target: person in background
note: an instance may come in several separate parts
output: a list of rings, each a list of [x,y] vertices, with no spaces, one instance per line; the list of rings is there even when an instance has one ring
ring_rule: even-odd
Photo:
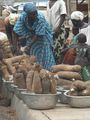
[[[29,55],[33,55],[36,56],[37,60],[40,65],[42,65],[43,68],[46,69],[50,70],[50,67],[55,64],[55,62],[52,49],[53,43],[53,36],[52,31],[50,27],[43,14],[37,11],[37,9],[35,5],[31,3],[27,3],[27,5],[26,3],[23,9],[23,11],[20,16],[20,17],[17,21],[15,25],[13,30],[14,30],[15,33],[20,37],[25,37],[27,40],[25,49],[29,48],[28,49]]]
[[[67,13],[66,10],[66,6],[64,1],[62,0],[49,0],[47,7],[47,14],[49,23],[53,30],[54,38],[54,47],[53,45],[54,49],[54,53],[56,62],[58,65],[58,60],[60,56],[60,52],[62,48],[66,38],[65,39],[66,34],[64,25],[65,17]]]
[[[76,38],[78,42],[74,47],[73,45],[71,49],[74,49],[74,51],[73,54],[74,52],[76,53],[72,55],[75,55],[73,58],[75,58],[74,63],[74,64],[79,65],[80,65],[82,69],[81,70],[81,74],[84,81],[86,81],[90,80],[90,45],[86,44],[87,40],[87,38],[85,34],[81,33],[78,35],[77,34],[77,38]],[[71,56],[69,57],[71,58],[73,57]]]
[[[79,33],[76,38],[77,40],[77,44],[74,44],[70,46],[70,47],[64,50],[64,53],[66,51],[63,61],[64,64],[73,64],[71,65],[77,64],[83,67],[86,66],[90,66],[90,45],[86,44],[87,40],[86,35],[82,33]]]
[[[17,39],[17,36],[14,34],[13,29],[14,26],[16,22],[19,17],[19,16],[15,10],[14,10],[11,12],[10,13],[7,17],[6,16],[4,20],[6,32],[8,39],[11,45],[11,50],[12,48],[13,55],[15,55],[18,47],[17,46],[15,42],[15,39]]]
[[[77,43],[76,38],[77,34],[82,33],[84,33],[87,37],[87,44],[89,44],[90,46],[90,38],[88,33],[90,30],[88,26],[89,26],[90,26],[90,25],[87,24],[89,23],[86,23],[82,20],[84,20],[84,14],[82,12],[78,11],[75,11],[71,13],[71,20],[73,25],[72,30],[72,31],[74,35],[73,40],[73,44],[76,44]]]
[[[7,16],[3,15],[5,17],[4,20],[6,31],[6,33],[11,44],[12,44],[13,39],[13,35],[12,34],[13,28],[15,23],[18,18],[17,10],[12,7],[8,6],[8,8],[4,10],[7,10],[7,14],[8,12]],[[12,9],[11,10],[11,8],[12,8]]]

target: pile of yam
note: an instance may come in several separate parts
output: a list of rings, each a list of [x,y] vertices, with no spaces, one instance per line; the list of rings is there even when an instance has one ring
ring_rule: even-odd
[[[2,73],[3,77],[5,80],[9,80],[9,78],[10,76],[15,74],[17,71],[17,69],[24,69],[22,68],[27,69],[29,71],[31,68],[33,63],[36,62],[36,58],[33,56],[24,55],[20,55],[18,56],[14,56],[10,58],[0,60],[1,62],[1,66],[0,66]],[[23,68],[22,67],[23,65]]]
[[[60,86],[58,85],[63,86],[68,89],[68,87],[69,89],[73,81],[74,80],[82,80],[81,73],[81,66],[79,65],[74,65],[62,64],[58,64],[60,65],[56,65],[52,66],[51,70],[52,68],[52,73],[55,74],[53,75],[57,77],[57,85]]]
[[[41,65],[35,64],[33,69],[29,71],[27,75],[26,82],[27,90],[34,93],[39,94],[55,94],[56,92],[56,82],[53,75],[52,74],[52,73],[44,69],[41,68],[43,67],[39,66]]]
[[[90,81],[85,82],[78,80],[77,80],[73,82],[71,86],[69,94],[72,96],[90,96]]]

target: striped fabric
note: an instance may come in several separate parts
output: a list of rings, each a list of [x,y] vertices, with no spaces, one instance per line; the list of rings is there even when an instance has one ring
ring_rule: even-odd
[[[52,50],[53,42],[53,37],[51,29],[48,24],[43,15],[41,14],[43,13],[38,13],[37,19],[36,20],[32,26],[29,26],[28,22],[27,21],[27,14],[24,12],[23,12],[20,17],[18,21],[16,23],[14,27],[14,31],[20,36],[22,36],[26,38],[27,38],[27,45],[30,45],[32,41],[32,36],[37,35],[38,35],[38,39],[31,47],[30,51],[30,55],[35,55],[37,58],[39,64],[40,64],[46,69],[50,70],[50,67],[55,64],[55,60],[54,59]]]

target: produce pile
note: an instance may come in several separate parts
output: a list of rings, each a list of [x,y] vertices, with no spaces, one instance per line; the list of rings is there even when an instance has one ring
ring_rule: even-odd
[[[14,74],[14,84],[18,86],[20,88],[26,89],[31,92],[41,94],[52,93],[52,94],[56,93],[56,82],[52,74],[48,71],[44,69],[38,64],[37,64],[35,60],[31,55],[31,58],[27,57],[25,60],[25,58],[21,60],[20,64],[16,67],[16,72]]]
[[[79,65],[72,65],[62,64],[58,64],[60,65],[56,65],[52,66],[52,72],[54,75],[54,77],[55,75],[57,79],[57,83],[58,87],[59,85],[65,87],[63,88],[68,88],[69,89],[71,85],[74,80],[82,80],[81,73],[81,66]]]
[[[77,80],[73,82],[71,86],[69,94],[72,96],[90,96],[90,81],[85,82]]]
[[[6,80],[10,80],[11,75],[14,81],[14,84],[18,86],[19,88],[26,89],[31,92],[42,94],[51,93],[53,94],[56,93],[56,82],[54,78],[54,75],[50,72],[49,71],[44,69],[38,64],[37,63],[36,57],[35,56],[22,55],[18,56],[14,56],[10,58],[4,59],[1,60],[4,61],[0,64],[2,65],[1,70],[3,74],[3,78]]]
[[[51,72],[47,71],[49,70],[42,69],[40,65],[36,64],[35,64],[33,69],[29,71],[27,75],[26,82],[27,90],[28,90],[35,93],[44,94],[49,94],[47,93],[55,94],[56,92],[56,81],[54,77]]]

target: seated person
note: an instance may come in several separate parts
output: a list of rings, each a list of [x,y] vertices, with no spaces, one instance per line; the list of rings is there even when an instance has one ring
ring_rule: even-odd
[[[72,45],[68,48],[64,50],[63,49],[64,53],[66,50],[66,53],[64,57],[63,62],[65,64],[77,64],[83,66],[81,67],[86,66],[90,64],[90,45],[86,44],[87,41],[86,36],[85,34],[81,33],[77,36],[77,39],[78,43],[74,45]],[[72,63],[69,62],[72,61]]]

